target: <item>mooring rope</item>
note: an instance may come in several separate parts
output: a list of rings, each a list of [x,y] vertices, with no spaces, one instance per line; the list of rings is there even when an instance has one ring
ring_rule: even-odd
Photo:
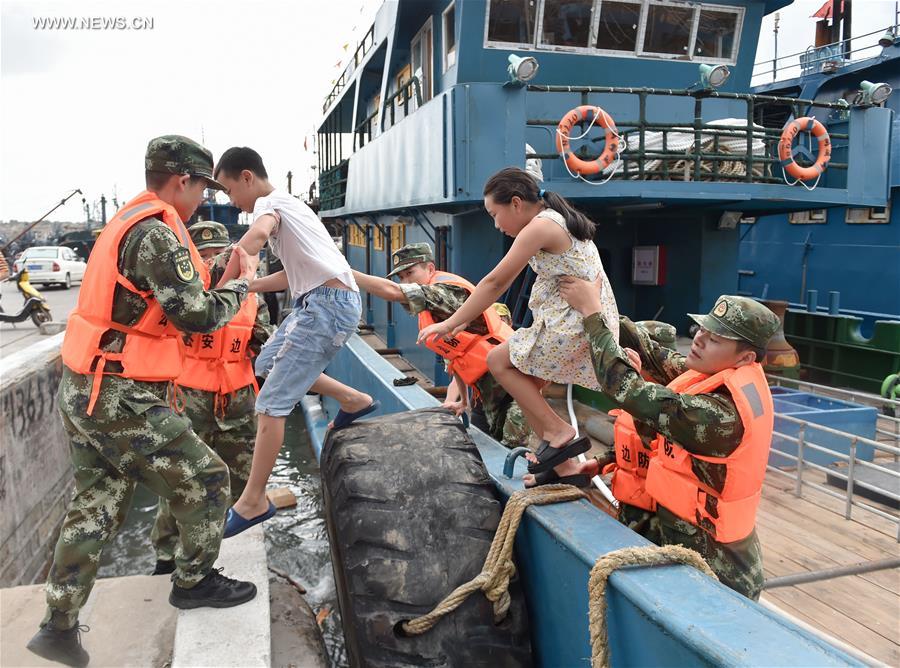
[[[430,612],[422,616],[402,623],[402,630],[409,635],[419,635],[429,630],[443,617],[459,607],[472,593],[481,590],[493,604],[495,624],[501,622],[507,614],[510,604],[508,589],[509,580],[516,571],[512,556],[515,536],[523,514],[529,505],[542,505],[577,500],[586,496],[579,488],[568,485],[554,484],[519,490],[511,495],[506,505],[481,573],[472,580],[456,588]]]

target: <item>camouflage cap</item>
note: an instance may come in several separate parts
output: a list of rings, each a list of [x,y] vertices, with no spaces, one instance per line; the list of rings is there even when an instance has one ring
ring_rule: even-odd
[[[403,246],[392,254],[392,262],[393,270],[386,276],[391,277],[402,271],[420,263],[434,261],[433,251],[431,247],[428,243],[416,243]]]
[[[150,171],[177,174],[185,174],[204,178],[209,188],[217,190],[225,190],[225,188],[213,178],[213,157],[210,151],[198,143],[186,137],[178,135],[165,135],[150,140],[145,157],[145,170]]]
[[[779,328],[780,322],[777,316],[769,309],[755,300],[747,297],[722,295],[708,315],[687,314],[696,322],[705,329],[721,337],[736,340],[743,340],[759,348],[765,349],[770,339]]]
[[[187,229],[197,249],[200,250],[207,248],[224,248],[231,244],[230,237],[226,227],[220,223],[212,221],[202,221],[194,224]]]

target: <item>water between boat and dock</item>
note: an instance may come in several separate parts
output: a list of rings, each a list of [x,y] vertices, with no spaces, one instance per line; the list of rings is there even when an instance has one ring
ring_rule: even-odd
[[[347,665],[324,514],[318,463],[310,446],[302,413],[298,408],[287,420],[285,443],[270,480],[273,486],[289,488],[297,498],[297,507],[283,510],[265,524],[266,544],[269,565],[286,573],[305,586],[307,592],[304,597],[317,616],[323,635],[330,665],[335,668]],[[102,555],[98,577],[111,577],[151,573],[155,564],[155,557],[150,540],[150,533],[156,511],[157,497],[149,491],[139,486],[126,522]]]

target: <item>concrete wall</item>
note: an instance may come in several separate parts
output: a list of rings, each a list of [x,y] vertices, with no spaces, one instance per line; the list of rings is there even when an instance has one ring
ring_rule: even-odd
[[[72,472],[67,439],[56,407],[56,395],[62,372],[60,350],[64,334],[60,333],[27,349],[0,359],[0,477],[0,588],[32,583],[38,578],[51,553],[56,530],[64,515],[72,484]]]

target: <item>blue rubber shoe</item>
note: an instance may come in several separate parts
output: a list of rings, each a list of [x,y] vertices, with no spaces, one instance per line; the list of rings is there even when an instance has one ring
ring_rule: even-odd
[[[230,538],[246,530],[255,525],[263,522],[273,517],[276,513],[276,507],[270,500],[268,510],[262,514],[250,519],[246,519],[240,515],[231,508],[227,511],[223,538]]]
[[[379,400],[375,399],[368,407],[352,413],[348,413],[342,410],[339,410],[333,422],[333,429],[338,429],[348,426],[358,419],[379,409],[381,405]]]

